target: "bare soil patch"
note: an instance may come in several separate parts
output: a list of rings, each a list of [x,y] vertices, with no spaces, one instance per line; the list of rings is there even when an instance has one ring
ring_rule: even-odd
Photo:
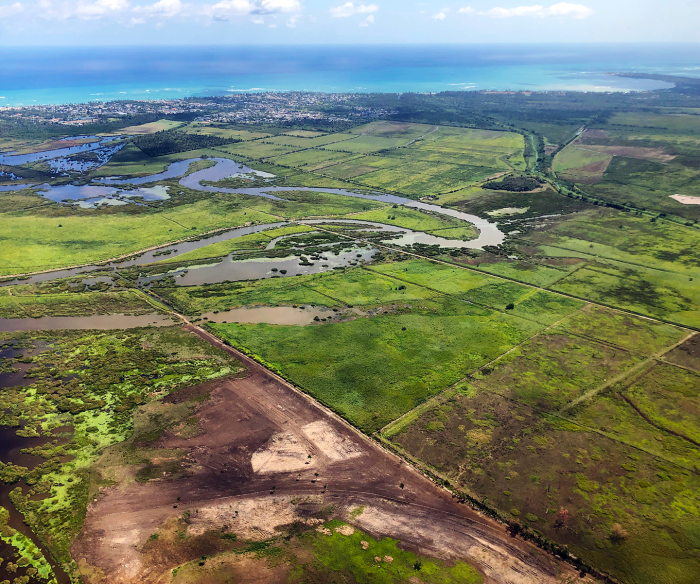
[[[610,157],[604,160],[597,161],[578,168],[571,169],[562,173],[564,177],[576,182],[583,184],[595,184],[601,181],[604,174],[612,160],[612,154]]]
[[[510,537],[503,526],[486,519],[373,442],[254,362],[230,350],[250,369],[248,378],[216,380],[186,391],[192,396],[210,395],[195,408],[201,433],[188,439],[165,431],[153,449],[186,451],[182,472],[144,482],[122,481],[119,485],[103,488],[89,508],[84,528],[71,550],[79,562],[87,584],[99,582],[114,584],[171,582],[171,570],[197,558],[239,545],[219,536],[223,533],[235,533],[241,540],[260,541],[285,532],[296,522],[317,522],[316,517],[339,517],[369,532],[373,537],[393,537],[422,553],[473,562],[486,575],[486,582],[522,584],[529,582],[556,583],[564,576],[575,577],[572,569],[525,542]],[[193,331],[216,345],[223,346],[199,328]],[[275,572],[253,581],[281,581]],[[303,451],[309,464],[300,465]],[[241,574],[238,567],[229,575]]]
[[[600,129],[586,129],[580,137],[580,141],[585,142],[588,140],[602,139],[606,139],[610,136],[607,131]]]
[[[696,334],[681,345],[665,355],[664,358],[665,360],[678,365],[695,370],[700,372],[700,334]]]
[[[677,156],[666,153],[662,148],[653,148],[626,146],[591,145],[587,144],[586,149],[622,157],[653,161],[663,163],[673,160]]]

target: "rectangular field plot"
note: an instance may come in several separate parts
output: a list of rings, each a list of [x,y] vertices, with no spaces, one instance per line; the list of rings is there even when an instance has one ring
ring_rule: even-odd
[[[307,138],[301,137],[295,137],[284,135],[277,136],[266,141],[293,147],[300,149],[313,148],[335,143],[340,143],[344,141],[356,138],[354,135],[340,133],[338,134],[333,134],[316,137]]]
[[[325,149],[353,153],[369,153],[392,149],[405,145],[405,139],[398,139],[375,137],[371,135],[359,136],[351,140],[340,142],[336,144],[330,144],[322,147]]]
[[[274,134],[263,131],[252,131],[233,127],[229,128],[215,127],[194,123],[182,129],[188,133],[203,135],[207,135],[225,138],[239,139],[244,141],[255,140],[268,137]]]
[[[565,406],[605,381],[641,362],[643,358],[595,342],[553,331],[544,333],[510,353],[497,364],[494,370],[475,384],[481,389],[495,392],[541,412],[553,412]]]
[[[643,584],[692,584],[700,570],[694,535],[700,527],[695,496],[700,488],[700,479],[694,474],[622,442],[553,417],[543,417],[530,409],[470,384],[463,384],[427,405],[417,416],[410,416],[387,429],[385,436],[413,456],[426,463],[454,485],[460,485],[508,518],[517,520],[568,546],[579,556],[622,581]]]
[[[586,402],[572,414],[573,420],[589,427],[597,429],[691,471],[700,468],[700,410],[697,405],[700,392],[700,374],[662,363],[654,363],[641,374],[625,383],[616,384],[611,390],[601,394]]]
[[[369,135],[377,137],[392,138],[404,140],[406,143],[421,137],[436,130],[438,126],[427,124],[421,124],[389,121],[376,125],[372,125],[364,126],[365,128],[370,127]]]
[[[700,276],[700,232],[696,229],[685,226],[660,221],[652,222],[647,219],[616,212],[595,210],[578,213],[553,224],[538,233],[528,234],[525,238],[530,241],[555,246],[584,254],[589,257],[593,256],[680,273]]]
[[[617,346],[629,351],[649,356],[660,353],[683,339],[688,333],[673,326],[633,316],[595,305],[588,305],[582,310],[564,320],[558,327],[562,330]]]
[[[356,156],[351,154],[311,149],[274,157],[269,161],[274,164],[297,168],[302,168],[306,171],[311,171],[323,168],[332,164],[337,164],[338,162],[350,159]]]
[[[511,279],[521,282],[538,286],[548,286],[565,276],[568,272],[568,270],[533,263],[518,261],[499,261],[495,263],[487,263],[483,262],[479,264],[477,269],[486,273]],[[454,257],[449,259],[454,261]]]
[[[571,144],[558,153],[553,161],[552,168],[558,175],[570,181],[585,184],[592,184],[600,182],[613,159],[613,155],[582,148]]]
[[[684,326],[700,327],[700,287],[685,275],[676,274],[647,268],[635,268],[617,264],[596,262],[571,274],[553,285],[552,289],[581,298],[609,305]]]
[[[366,431],[374,431],[396,418],[530,336],[536,331],[536,325],[517,318],[471,307],[463,303],[445,300],[415,302],[411,308],[345,322],[302,327],[286,327],[262,325],[214,325],[218,333],[234,344],[242,346],[271,363],[295,383]]]
[[[392,276],[402,281],[410,282],[490,308],[511,313],[516,316],[534,321],[543,325],[552,324],[584,306],[582,302],[544,291],[540,291],[517,283],[494,278],[471,271],[447,266],[422,260],[409,260],[402,262],[372,266],[372,270]]]
[[[617,113],[609,119],[607,126],[636,126],[645,130],[649,128],[658,128],[673,131],[679,131],[684,133],[693,132],[700,132],[700,120],[697,115],[685,114],[677,114],[669,115],[649,113],[633,112]]]
[[[222,151],[235,155],[250,159],[268,158],[285,154],[298,150],[298,147],[286,146],[265,141],[240,142],[229,146],[223,146],[219,148]]]
[[[497,169],[486,167],[447,164],[423,161],[403,160],[402,164],[392,168],[366,174],[355,179],[355,182],[372,188],[383,189],[404,194],[415,199],[428,195],[436,195],[441,193],[466,187],[493,174]]]

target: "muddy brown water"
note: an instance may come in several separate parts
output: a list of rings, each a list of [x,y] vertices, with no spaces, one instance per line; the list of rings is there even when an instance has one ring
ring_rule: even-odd
[[[261,323],[277,325],[303,326],[313,324],[315,318],[322,319],[340,319],[365,313],[356,309],[336,312],[329,308],[308,306],[297,308],[286,306],[275,307],[259,306],[260,307],[238,308],[216,313],[206,313],[200,316],[213,323],[235,323],[256,324]]]
[[[174,269],[168,273],[139,278],[139,283],[146,284],[173,275],[177,286],[189,286],[251,280],[258,280],[268,277],[292,277],[298,275],[308,275],[331,271],[335,268],[351,267],[363,261],[369,261],[378,250],[374,248],[356,247],[354,243],[348,241],[348,246],[354,248],[338,255],[323,252],[321,260],[310,259],[311,253],[304,256],[310,261],[306,262],[299,257],[291,256],[284,258],[264,258],[244,260],[238,260],[235,254],[226,257],[223,261],[210,264],[195,265]]]
[[[155,326],[172,326],[174,323],[171,316],[151,314],[138,316],[116,315],[102,315],[67,317],[52,317],[9,319],[0,318],[0,332],[34,331],[45,330],[63,330],[67,329],[82,330],[110,330],[136,328]]]

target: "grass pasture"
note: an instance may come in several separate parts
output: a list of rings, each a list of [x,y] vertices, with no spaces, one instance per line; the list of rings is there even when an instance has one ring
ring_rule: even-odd
[[[589,308],[576,313],[555,329],[533,338],[496,363],[384,430],[384,437],[503,514],[569,546],[572,552],[626,583],[692,583],[700,572],[695,536],[700,524],[695,498],[700,484],[693,470],[699,465],[700,449],[688,439],[696,441],[698,374],[668,365],[657,365],[640,373],[634,368],[644,358],[621,346],[651,354],[676,343],[681,335],[672,327]],[[621,373],[623,380],[578,405],[571,421],[557,417],[554,411]],[[602,342],[579,335],[594,331]],[[635,371],[630,384],[624,380],[625,371]],[[624,341],[626,327],[632,328],[632,336]]]
[[[606,153],[580,147],[574,144],[569,145],[557,154],[554,159],[552,165],[552,169],[558,175],[572,182],[584,184],[592,184],[600,182],[613,159],[612,155]]]
[[[160,120],[135,126],[129,126],[121,129],[120,134],[138,135],[155,133],[161,131],[170,130],[181,127],[184,123],[171,120]]]
[[[131,291],[109,292],[96,292],[26,295],[17,295],[16,289],[12,296],[0,296],[0,318],[38,318],[50,316],[57,317],[84,316],[113,314],[138,315],[155,313],[156,309],[139,295]]]
[[[487,310],[472,308],[459,301],[424,301],[411,309],[403,309],[393,313],[339,323],[303,327],[221,324],[210,325],[224,338],[261,357],[278,369],[293,382],[367,432],[375,431],[528,337],[538,328],[533,323]]]
[[[12,241],[12,245],[0,260],[0,275],[37,271],[64,266],[98,262],[165,243],[178,240],[216,229],[242,225],[249,221],[272,222],[276,220],[266,214],[233,205],[230,210],[217,204],[213,198],[156,212],[149,211],[138,214],[124,212],[108,213],[92,210],[67,215],[50,209],[46,210],[6,213],[0,214],[0,240]]]

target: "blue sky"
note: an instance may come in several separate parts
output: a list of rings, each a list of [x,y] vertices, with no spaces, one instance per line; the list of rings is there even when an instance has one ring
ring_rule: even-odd
[[[692,0],[580,0],[539,4],[528,0],[478,0],[427,2],[407,0],[379,0],[363,2],[319,0],[0,0],[0,45],[239,44],[380,43],[593,42],[698,42],[698,24],[700,20],[700,1]]]

